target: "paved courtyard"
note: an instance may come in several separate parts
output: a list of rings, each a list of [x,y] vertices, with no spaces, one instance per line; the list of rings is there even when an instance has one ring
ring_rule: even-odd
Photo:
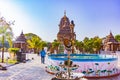
[[[48,74],[46,73],[44,67],[45,69],[45,64],[40,64],[40,57],[34,54],[27,56],[28,57],[31,59],[32,59],[33,56],[34,60],[31,60],[27,62],[28,63],[22,63],[11,66],[9,66],[7,71],[0,71],[0,80],[49,80],[54,76],[50,74]]]
[[[25,62],[27,63],[22,63],[11,66],[8,66],[8,70],[6,71],[4,71],[0,70],[0,80],[51,80],[52,77],[54,77],[54,75],[49,74],[45,72],[45,66],[46,66],[45,64],[41,64],[40,61],[40,57],[35,54],[31,54],[26,57],[32,60]],[[120,76],[116,76],[118,77],[114,77],[106,79],[83,79],[83,78],[79,80],[120,80]],[[34,58],[33,60],[31,59]]]

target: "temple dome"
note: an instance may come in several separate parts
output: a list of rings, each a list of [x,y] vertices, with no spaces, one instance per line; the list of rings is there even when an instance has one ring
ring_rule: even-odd
[[[69,27],[70,23],[69,19],[66,15],[66,13],[63,14],[65,15],[61,18],[59,26],[62,27]]]

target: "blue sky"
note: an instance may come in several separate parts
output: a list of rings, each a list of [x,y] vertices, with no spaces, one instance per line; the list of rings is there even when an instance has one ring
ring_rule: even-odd
[[[57,35],[59,27],[58,26],[60,22],[60,20],[64,15],[64,10],[66,10],[66,14],[67,16],[70,20],[74,20],[75,26],[75,31],[77,35],[77,40],[83,40],[85,36],[86,37],[92,37],[97,36],[101,37],[101,38],[106,36],[109,34],[110,30],[112,31],[113,35],[120,34],[120,29],[119,31],[120,23],[120,0],[0,0],[0,15],[5,17],[7,21],[14,20],[15,20],[15,25],[12,26],[16,38],[17,35],[18,37],[22,30],[23,30],[24,33],[32,32],[40,36],[43,40],[48,41],[52,41],[57,38]]]

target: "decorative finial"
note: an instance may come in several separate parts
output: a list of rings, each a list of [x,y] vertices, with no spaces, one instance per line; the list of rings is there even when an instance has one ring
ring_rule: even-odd
[[[112,31],[110,29],[110,35],[112,35]]]
[[[21,36],[23,33],[23,29],[21,32]]]
[[[111,29],[110,32],[111,33],[112,33]]]
[[[64,10],[64,16],[66,16],[66,10]]]
[[[110,34],[112,32],[110,29]]]

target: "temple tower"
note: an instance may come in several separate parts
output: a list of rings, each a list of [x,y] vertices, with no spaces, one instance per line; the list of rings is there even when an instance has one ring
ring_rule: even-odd
[[[74,42],[76,39],[76,35],[74,31],[74,29],[75,25],[73,20],[70,21],[68,17],[66,15],[66,10],[64,13],[64,16],[61,18],[59,26],[59,31],[57,35],[57,40],[61,43],[60,47],[63,46],[64,46],[63,43],[64,39],[66,39],[70,40]],[[64,51],[60,51],[58,52],[62,52]],[[64,50],[63,48],[62,50]],[[73,50],[72,52],[74,52]],[[60,48],[60,50],[61,50],[61,49]]]
[[[70,22],[68,17],[66,16],[66,12],[64,12],[64,16],[61,18],[59,26],[59,31],[57,35],[57,40],[62,43],[63,43],[63,40],[66,39],[72,40],[75,41],[76,39],[76,35],[74,31],[74,29],[75,25],[73,20]]]

